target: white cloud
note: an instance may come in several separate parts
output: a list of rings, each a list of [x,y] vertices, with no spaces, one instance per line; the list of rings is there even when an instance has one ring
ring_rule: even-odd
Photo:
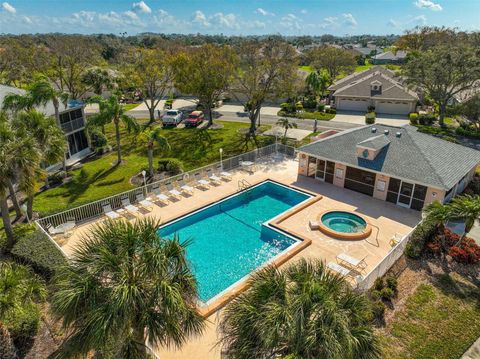
[[[387,23],[387,25],[391,27],[398,28],[400,26],[399,22],[393,19],[390,19]]]
[[[351,13],[346,13],[342,14],[344,20],[344,24],[351,27],[356,27],[358,24],[355,18],[354,17]]]
[[[323,24],[322,22],[319,26],[323,29],[337,27],[338,25],[338,17],[331,16],[323,19]]]
[[[7,2],[3,2],[2,4],[2,8],[3,10],[12,14],[14,14],[16,13],[16,9],[12,5]]]
[[[229,14],[224,14],[220,12],[215,14],[211,17],[211,22],[217,26],[232,29],[238,29],[239,27],[237,20],[235,15],[231,13]]]
[[[152,12],[151,8],[142,0],[142,1],[135,3],[132,4],[132,10],[136,12],[139,12],[149,14]]]
[[[427,21],[427,19],[425,15],[420,15],[411,19],[408,23],[410,24],[423,25],[421,26],[426,25]]]
[[[301,12],[299,13],[303,14],[307,14],[309,12],[305,9],[303,9],[299,11]]]
[[[168,12],[162,9],[158,9],[158,14],[153,17],[153,19],[154,23],[160,27],[167,28],[170,30],[177,28],[181,26],[186,25],[184,23],[168,13]]]
[[[431,0],[417,0],[414,4],[419,8],[425,9],[429,9],[433,11],[440,11],[443,9],[441,5]]]
[[[22,18],[25,23],[28,24],[33,24],[33,22],[31,18],[27,16],[23,16]]]
[[[298,19],[294,14],[290,13],[285,16],[281,18],[280,26],[281,24],[281,26],[291,30],[300,30],[302,27],[298,21]]]
[[[192,21],[193,22],[205,27],[209,27],[211,25],[208,21],[205,15],[202,11],[198,10],[194,13]]]
[[[138,15],[134,12],[129,10],[124,12],[125,16],[126,16],[131,19],[134,20],[139,20],[139,19]]]
[[[265,16],[275,16],[275,14],[266,10],[262,8],[257,8],[255,12],[258,14]]]

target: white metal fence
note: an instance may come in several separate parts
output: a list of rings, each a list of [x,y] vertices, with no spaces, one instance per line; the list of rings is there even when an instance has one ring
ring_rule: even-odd
[[[201,168],[186,172],[170,177],[109,197],[55,214],[37,220],[37,224],[45,229],[49,224],[55,227],[68,221],[73,220],[78,224],[100,217],[104,214],[103,205],[110,205],[113,211],[122,207],[122,199],[128,198],[133,205],[137,200],[137,195],[142,194],[145,196],[155,188],[161,188],[168,183],[173,183],[180,180],[187,182],[194,179],[194,175],[198,173],[202,176],[209,170],[216,171],[221,169],[227,171],[237,168],[242,161],[250,161],[254,162],[258,160],[272,155],[276,153],[280,153],[290,157],[295,157],[295,148],[281,144],[272,144],[240,155],[224,159],[220,162],[214,163]]]
[[[361,291],[366,291],[372,287],[376,279],[384,276],[387,272],[393,265],[402,255],[409,240],[412,234],[416,227],[415,227],[397,243],[381,261],[364,277],[361,279],[357,279],[357,289]]]

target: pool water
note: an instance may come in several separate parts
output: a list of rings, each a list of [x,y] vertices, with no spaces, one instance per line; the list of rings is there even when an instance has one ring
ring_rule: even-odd
[[[364,231],[366,227],[366,221],[362,218],[356,214],[342,211],[333,211],[325,214],[321,217],[322,223],[329,228],[335,231],[343,233],[355,233]]]
[[[298,241],[263,224],[264,223],[309,198],[307,194],[267,181],[217,203],[158,228],[161,237],[172,238],[176,233],[181,240],[191,239],[192,243],[187,247],[187,257],[191,264],[198,283],[200,299],[205,302],[218,294]]]

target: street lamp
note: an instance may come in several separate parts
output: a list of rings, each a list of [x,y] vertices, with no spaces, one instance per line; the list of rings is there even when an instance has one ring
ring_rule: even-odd
[[[223,152],[223,148],[220,148],[219,151],[220,157],[221,167],[222,172],[223,170],[223,163],[222,158]]]
[[[146,187],[146,171],[144,170],[142,170],[141,173],[143,177],[144,183],[144,187]]]

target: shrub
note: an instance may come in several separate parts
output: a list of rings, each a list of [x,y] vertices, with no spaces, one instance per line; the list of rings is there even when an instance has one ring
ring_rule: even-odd
[[[28,305],[18,306],[9,311],[3,316],[2,321],[6,326],[16,347],[22,347],[24,343],[37,334],[40,323],[40,312],[38,306],[32,303]]]
[[[295,105],[293,103],[287,102],[285,102],[280,104],[281,111],[283,111],[287,113],[294,113],[295,111]]]
[[[375,280],[373,288],[378,291],[379,291],[385,287],[385,285],[383,277],[380,277]]]
[[[454,245],[449,249],[448,254],[457,262],[467,264],[474,264],[480,262],[480,246],[477,245],[473,239],[469,238],[464,238],[458,246]]]
[[[374,112],[375,110],[375,106],[370,105],[370,107],[369,105],[367,109],[368,111],[369,112]]]
[[[325,108],[325,113],[334,114],[336,114],[336,109],[330,108],[326,109]]]
[[[419,123],[418,120],[419,115],[416,113],[410,113],[409,116],[410,124],[413,125],[417,125]]]
[[[183,162],[175,158],[166,158],[158,161],[158,169],[161,171],[167,171],[174,175],[178,174],[183,172]]]
[[[405,249],[405,253],[408,257],[415,258],[419,258],[421,255],[425,247],[425,245],[432,237],[435,233],[436,227],[436,222],[428,218],[427,217],[424,221],[418,224],[412,233],[409,239]]]
[[[97,150],[101,148],[106,146],[108,142],[107,139],[106,135],[102,132],[102,130],[100,126],[89,126],[88,129],[88,135],[89,133],[91,147],[95,150]]]
[[[48,182],[49,186],[55,186],[60,185],[62,184],[64,179],[67,177],[67,173],[65,171],[61,170],[59,171],[57,171],[48,177]]]
[[[322,112],[326,111],[325,110],[325,105],[323,104],[318,104],[317,109],[317,111]]]
[[[382,289],[381,288],[380,295],[383,300],[385,300],[390,301],[395,295],[395,293],[391,288],[387,287],[386,287]]]
[[[432,125],[435,120],[437,119],[435,115],[433,114],[423,114],[418,116],[418,120],[421,125]]]
[[[304,107],[303,106],[303,105],[301,101],[298,101],[295,105],[296,112],[297,111],[302,111]]]
[[[47,278],[51,278],[51,277],[59,267],[64,265],[67,263],[66,259],[60,251],[50,240],[45,234],[39,231],[36,231],[18,239],[11,252],[14,259],[22,263],[30,264],[35,271]]]
[[[395,292],[397,291],[398,283],[398,279],[392,276],[388,276],[385,281],[386,283],[386,287],[389,288]]]
[[[365,115],[365,123],[368,124],[374,124],[375,122],[375,120],[376,116],[374,112],[370,112]]]
[[[457,127],[455,131],[456,134],[461,136],[466,137],[478,139],[480,139],[480,132],[470,128],[467,128]]]
[[[303,101],[303,107],[307,109],[316,109],[317,105],[317,102],[315,98],[311,97],[310,97]]]
[[[384,315],[386,307],[384,303],[380,300],[376,300],[372,302],[371,307],[374,318],[378,321],[382,321],[384,319]]]
[[[34,224],[20,224],[13,226],[13,232],[15,241],[18,241],[19,239],[31,234],[36,231],[36,228]],[[0,231],[0,252],[4,251],[5,246],[6,242],[6,236],[4,231]]]

